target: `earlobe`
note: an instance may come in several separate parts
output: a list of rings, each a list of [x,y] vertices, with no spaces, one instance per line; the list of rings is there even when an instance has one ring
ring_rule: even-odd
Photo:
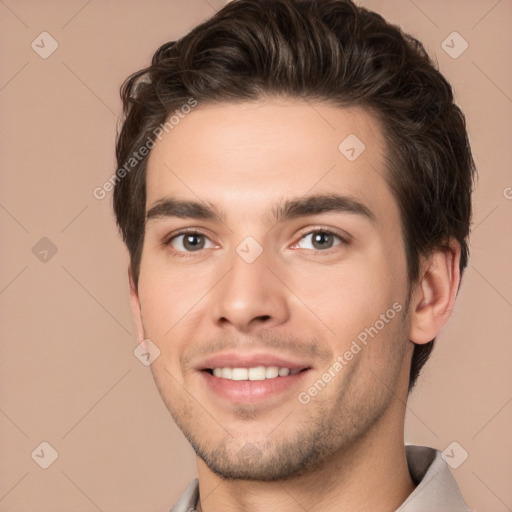
[[[459,268],[460,256],[460,244],[452,239],[449,244],[438,248],[423,262],[421,278],[415,286],[411,300],[411,320],[410,341],[419,344],[426,344],[436,337],[447,322],[452,312],[460,281],[460,272]]]
[[[138,339],[139,343],[145,339],[145,335],[143,326],[141,308],[139,295],[136,283],[135,283],[131,267],[128,268],[128,273],[130,292],[130,301],[135,324],[136,326]]]

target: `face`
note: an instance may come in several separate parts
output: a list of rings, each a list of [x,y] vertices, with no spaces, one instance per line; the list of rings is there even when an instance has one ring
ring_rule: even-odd
[[[161,351],[151,368],[161,396],[172,415],[200,457],[200,462],[224,478],[268,480],[284,479],[308,471],[345,452],[389,418],[394,394],[406,397],[410,353],[409,320],[406,313],[407,269],[398,207],[385,180],[385,145],[379,124],[368,112],[316,103],[277,99],[235,104],[199,105],[153,148],[147,167],[147,220],[138,287],[132,298],[141,338],[149,338]]]

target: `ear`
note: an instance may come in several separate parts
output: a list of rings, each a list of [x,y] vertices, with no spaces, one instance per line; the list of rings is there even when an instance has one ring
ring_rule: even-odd
[[[143,326],[141,309],[140,300],[138,292],[137,286],[134,280],[131,265],[128,269],[128,274],[130,290],[130,301],[133,315],[136,326],[139,343],[145,339],[144,327]]]
[[[459,264],[460,260],[460,244],[453,238],[447,245],[440,247],[431,255],[423,261],[421,278],[415,286],[412,296],[410,308],[411,312],[411,321],[410,340],[418,345],[427,343],[436,337],[448,320],[453,310],[456,297],[460,282]]]

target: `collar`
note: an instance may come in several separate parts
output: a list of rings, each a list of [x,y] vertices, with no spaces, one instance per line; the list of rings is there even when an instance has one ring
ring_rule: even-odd
[[[434,510],[438,512],[472,512],[465,503],[447,464],[443,459],[440,451],[427,447],[409,445],[405,447],[408,466],[410,474],[417,486],[405,501],[395,512],[430,512]],[[194,479],[190,484],[170,512],[191,512],[196,510],[199,497],[199,489],[198,480]]]

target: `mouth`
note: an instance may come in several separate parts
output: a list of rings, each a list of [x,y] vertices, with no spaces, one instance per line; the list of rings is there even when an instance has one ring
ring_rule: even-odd
[[[280,396],[284,398],[295,390],[306,374],[314,369],[311,365],[301,362],[295,362],[274,356],[262,354],[256,355],[225,354],[212,357],[204,362],[201,366],[197,368],[208,390],[221,397],[231,403],[244,404],[259,402],[273,398],[277,400]]]

